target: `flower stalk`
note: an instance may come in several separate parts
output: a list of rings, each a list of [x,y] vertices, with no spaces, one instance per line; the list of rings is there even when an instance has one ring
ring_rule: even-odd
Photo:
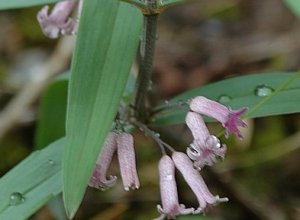
[[[148,113],[146,108],[145,97],[149,87],[152,76],[153,68],[153,60],[154,52],[156,37],[157,22],[158,14],[151,14],[149,15],[144,15],[144,23],[142,36],[140,48],[140,58],[139,56],[140,67],[136,85],[134,97],[134,105],[136,110],[135,115],[138,119],[142,121],[146,121],[146,119],[149,113]]]

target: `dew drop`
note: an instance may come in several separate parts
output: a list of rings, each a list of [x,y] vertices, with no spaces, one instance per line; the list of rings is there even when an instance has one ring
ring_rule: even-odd
[[[10,195],[9,200],[9,205],[14,206],[24,202],[25,200],[25,199],[21,193],[19,192],[14,192]]]
[[[216,136],[212,135],[210,135],[205,141],[205,145],[211,147],[221,148],[222,146],[221,142],[220,141]]]
[[[50,158],[48,161],[48,164],[53,165],[56,163],[52,160]]]
[[[188,147],[193,154],[199,154],[199,153],[195,148],[193,145],[194,144],[192,144]]]
[[[219,95],[218,102],[219,102],[223,104],[228,102],[232,100],[232,97],[231,97],[227,95],[221,95],[220,97]]]
[[[264,97],[269,95],[272,94],[273,90],[274,92],[274,89],[268,86],[264,85],[259,85],[261,86],[257,86],[255,89],[255,95],[260,97]]]

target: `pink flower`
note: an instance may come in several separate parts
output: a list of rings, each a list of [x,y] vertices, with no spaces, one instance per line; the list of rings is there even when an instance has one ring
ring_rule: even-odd
[[[220,202],[227,202],[229,198],[221,198],[217,196],[212,195],[204,181],[199,172],[193,168],[193,164],[186,154],[179,152],[174,152],[172,156],[172,158],[174,162],[176,167],[181,173],[188,184],[196,196],[199,203],[199,205],[198,209],[194,212],[194,214],[202,212],[206,208],[208,204],[216,204]]]
[[[158,210],[161,214],[162,215],[154,220],[163,220],[166,216],[168,219],[172,219],[179,215],[185,215],[193,213],[194,209],[189,207],[187,210],[183,204],[179,204],[178,197],[176,182],[175,177],[175,168],[174,164],[172,160],[169,156],[165,155],[160,159],[160,160],[158,168],[159,168],[160,183],[160,189],[162,204],[157,206]]]
[[[187,154],[193,161],[194,159],[194,167],[199,170],[201,170],[205,165],[210,166],[211,166],[218,161],[217,160],[219,157],[223,159],[224,159],[227,148],[226,145],[221,145],[217,137],[211,135],[207,140],[205,145],[200,145],[196,139],[187,149]]]
[[[202,96],[198,96],[198,97],[193,98],[190,103],[190,109],[195,112],[201,114],[206,115],[215,119],[222,123],[223,126],[226,130],[225,136],[228,137],[230,133],[232,133],[238,137],[241,138],[243,137],[237,127],[239,126],[243,127],[247,127],[247,126],[239,117],[248,110],[246,109],[248,108],[241,108],[238,110],[234,111],[219,103],[206,98]]]
[[[195,161],[194,166],[198,169],[200,169],[206,165],[211,166],[217,161],[217,157],[224,158],[226,150],[226,145],[222,145],[217,137],[210,134],[201,116],[194,112],[188,112],[186,118],[186,123],[193,135],[194,139],[193,143],[187,149],[187,153],[190,158]]]
[[[134,146],[133,136],[130,134],[123,132],[122,133],[118,135],[117,142],[118,147],[117,149],[118,157],[120,168],[124,188],[127,192],[130,188],[133,189],[138,189],[140,185],[138,176],[137,175]]]
[[[112,132],[110,132],[107,137],[104,145],[97,159],[96,166],[90,179],[88,185],[100,189],[105,189],[112,186],[116,183],[117,177],[115,176],[111,176],[107,179],[106,175],[114,154],[117,149],[119,164],[124,188],[127,192],[130,188],[134,189],[138,189],[140,184],[137,174],[136,168],[135,155],[133,143],[133,139],[132,135],[127,133],[123,132],[119,134]]]
[[[107,179],[106,175],[112,159],[113,155],[117,148],[117,134],[113,132],[110,132],[107,137],[104,145],[99,155],[96,163],[96,167],[95,167],[92,175],[90,178],[88,185],[95,188],[101,189],[105,189],[111,187],[116,183],[117,177],[115,176],[111,176]]]
[[[39,11],[37,15],[37,19],[45,36],[52,39],[56,38],[60,35],[69,35],[74,33],[74,28],[76,23],[73,19],[69,17],[73,10],[76,6],[78,1],[74,0],[67,0],[69,1],[65,1],[56,3],[50,15],[48,15],[49,7],[50,6],[45,6]]]

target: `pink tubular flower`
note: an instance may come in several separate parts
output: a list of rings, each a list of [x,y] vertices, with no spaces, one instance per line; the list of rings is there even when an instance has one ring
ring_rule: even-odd
[[[78,2],[75,0],[69,0],[57,3],[56,3],[50,15],[49,14],[48,16],[49,6],[45,6],[39,11],[37,15],[37,19],[45,36],[52,39],[56,38],[60,35],[69,35],[74,33],[74,28],[76,23],[73,19],[69,17],[73,10],[76,6]]]
[[[127,191],[131,188],[132,189],[138,189],[140,185],[139,180],[137,173],[136,166],[135,158],[134,143],[133,136],[130,134],[123,132],[117,136],[117,144],[118,146],[117,150],[120,169],[123,182],[124,189]]]
[[[202,212],[206,208],[207,204],[216,204],[220,202],[227,202],[229,198],[221,198],[218,196],[213,196],[210,192],[199,172],[193,168],[193,165],[191,161],[187,156],[186,154],[179,152],[174,152],[172,156],[172,158],[174,162],[176,167],[181,173],[188,184],[196,196],[199,203],[199,207],[198,208],[194,213],[194,214]]]
[[[234,111],[219,103],[206,98],[202,96],[198,96],[198,97],[193,98],[190,103],[190,109],[195,112],[201,114],[206,115],[215,119],[222,123],[223,126],[226,130],[225,136],[228,137],[230,133],[232,133],[238,137],[241,138],[243,137],[237,127],[239,126],[243,127],[247,127],[247,126],[239,117],[248,110],[246,109],[248,108],[241,108],[238,110]]]
[[[162,215],[154,220],[163,220],[166,216],[169,220],[174,218],[178,215],[185,215],[193,213],[194,209],[192,208],[187,208],[187,210],[183,204],[179,204],[178,197],[176,182],[175,177],[175,168],[174,164],[172,160],[169,156],[165,155],[160,159],[158,169],[159,167],[160,185],[160,189],[162,204],[157,206],[158,211],[162,214]]]
[[[186,118],[186,123],[193,135],[194,139],[193,143],[187,149],[187,153],[190,158],[195,161],[194,166],[198,169],[200,169],[206,165],[211,166],[217,161],[217,157],[224,158],[226,150],[226,145],[222,145],[217,137],[210,134],[201,116],[194,112],[188,112]]]
[[[107,137],[104,145],[98,157],[96,164],[96,166],[91,177],[90,178],[88,185],[92,187],[100,189],[104,189],[110,187],[111,187],[116,183],[117,177],[115,176],[111,176],[107,179],[106,175],[113,156],[113,155],[117,148],[117,134],[113,132],[110,132]]]

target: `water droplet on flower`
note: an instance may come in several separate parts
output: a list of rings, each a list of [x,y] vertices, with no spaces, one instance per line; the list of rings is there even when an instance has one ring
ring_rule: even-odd
[[[260,97],[264,97],[269,95],[272,94],[273,90],[274,92],[274,89],[268,86],[264,85],[259,85],[261,86],[257,86],[255,89],[255,95]]]
[[[228,102],[232,100],[232,97],[231,97],[227,95],[221,95],[220,97],[219,95],[218,102],[219,102],[223,104]]]
[[[53,165],[56,163],[52,160],[50,158],[48,161],[48,164]]]
[[[14,192],[10,195],[9,200],[9,205],[10,205],[14,206],[24,202],[25,200],[25,199],[21,193],[19,192]]]
[[[212,135],[211,135],[206,139],[205,144],[207,146],[219,148],[223,146],[222,145],[220,141],[216,136]]]
[[[193,154],[199,154],[199,153],[195,148],[193,144],[189,144],[191,145],[188,147]]]

